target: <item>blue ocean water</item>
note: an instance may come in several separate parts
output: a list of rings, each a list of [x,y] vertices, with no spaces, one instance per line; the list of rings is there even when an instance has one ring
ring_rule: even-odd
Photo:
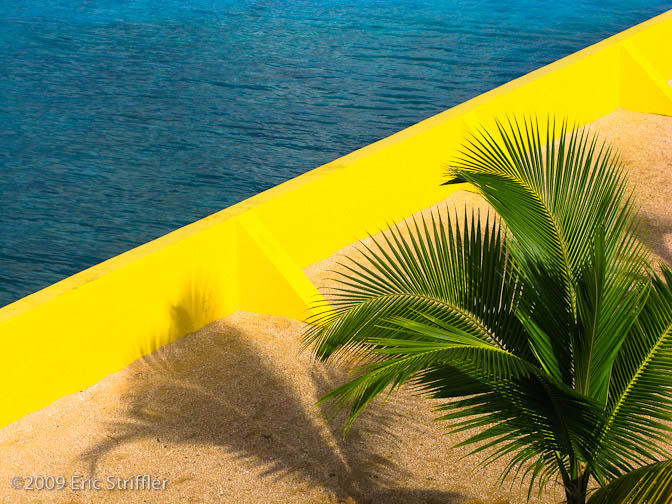
[[[561,2],[481,0],[257,0],[4,0],[0,8],[0,306],[126,250],[207,215],[376,140],[671,8],[672,2],[636,0]]]

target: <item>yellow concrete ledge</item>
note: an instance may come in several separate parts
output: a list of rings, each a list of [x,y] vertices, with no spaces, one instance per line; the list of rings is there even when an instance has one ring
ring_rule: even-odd
[[[366,235],[446,198],[454,188],[439,187],[444,167],[466,132],[477,125],[490,123],[494,117],[527,114],[567,117],[586,124],[619,108],[672,116],[672,60],[663,48],[672,46],[672,10],[657,17],[426,120],[400,132],[163,237],[111,259],[0,309],[0,383],[3,399],[0,409],[0,427],[67,394],[79,391],[175,339],[239,309],[302,319],[309,303],[320,295],[301,270]]]

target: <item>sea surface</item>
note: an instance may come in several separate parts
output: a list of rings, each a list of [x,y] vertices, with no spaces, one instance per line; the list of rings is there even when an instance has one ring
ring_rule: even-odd
[[[629,0],[567,2],[408,0],[297,1],[197,0],[5,0],[0,3],[0,307],[106,259],[244,199],[645,20],[672,7],[672,2]]]

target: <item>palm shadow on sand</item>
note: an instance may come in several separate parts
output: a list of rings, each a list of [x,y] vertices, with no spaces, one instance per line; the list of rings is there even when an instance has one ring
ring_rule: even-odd
[[[660,215],[649,213],[642,213],[642,219],[648,231],[647,242],[653,252],[669,265],[672,265],[672,249],[669,244],[669,238],[672,234],[672,220]]]
[[[147,439],[180,444],[220,446],[246,463],[262,469],[262,479],[298,475],[313,485],[324,488],[341,500],[351,496],[358,502],[417,502],[446,504],[464,502],[465,496],[452,492],[399,487],[408,472],[378,451],[376,447],[393,441],[401,429],[414,428],[412,419],[400,416],[395,407],[395,396],[373,407],[358,419],[349,436],[343,441],[342,422],[324,422],[325,411],[310,415],[310,410],[319,397],[344,381],[343,373],[318,365],[312,366],[309,374],[312,392],[309,402],[302,400],[296,387],[269,358],[260,355],[254,333],[235,326],[220,325],[217,330],[189,335],[176,343],[160,349],[135,364],[152,374],[150,379],[131,380],[123,399],[127,421],[109,424],[107,436],[80,456],[89,464],[91,475],[105,456],[123,444]],[[175,307],[173,316],[183,319],[190,309]]]

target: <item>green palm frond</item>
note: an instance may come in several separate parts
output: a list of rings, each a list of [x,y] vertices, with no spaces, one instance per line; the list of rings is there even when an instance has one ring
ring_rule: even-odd
[[[449,173],[456,181],[472,183],[493,207],[514,237],[509,248],[527,292],[522,301],[523,322],[528,332],[537,337],[536,350],[548,371],[600,401],[606,401],[611,366],[624,336],[636,318],[637,293],[624,300],[620,294],[632,284],[645,284],[648,256],[647,251],[638,238],[641,232],[637,213],[630,198],[621,162],[606,145],[583,127],[570,132],[566,121],[559,125],[550,120],[542,133],[537,120],[528,120],[521,124],[515,119],[505,123],[497,122],[497,136],[483,130],[465,145],[460,156],[450,167]],[[558,366],[559,361],[570,365]]]
[[[523,377],[538,371],[532,364],[518,357],[495,342],[487,332],[470,331],[469,325],[450,322],[426,315],[419,314],[432,324],[396,317],[383,322],[390,331],[387,337],[376,337],[365,339],[363,343],[371,346],[372,361],[353,370],[360,376],[325,395],[321,402],[332,401],[337,409],[349,404],[350,408],[349,427],[359,414],[377,394],[389,388],[390,392],[413,377],[415,386],[431,394],[433,388],[431,381],[422,379],[427,370],[438,369],[458,375],[464,380],[469,380],[470,385],[463,383],[460,387],[470,386],[482,393],[491,389],[489,383],[495,383],[499,380]],[[460,388],[460,396],[464,395],[464,389]]]
[[[647,463],[660,458],[670,458],[670,452],[664,445],[669,445],[672,419],[672,271],[663,264],[661,275],[652,274],[652,288],[636,323],[628,335],[614,365],[610,395],[605,413],[606,419],[600,437],[600,444],[593,461],[594,470],[601,469],[612,476],[617,476],[632,468],[634,463]]]
[[[325,294],[333,311],[327,314],[318,314],[309,320],[312,324],[304,338],[320,359],[372,346],[365,341],[396,333],[382,323],[396,316],[434,316],[462,330],[496,339],[498,344],[525,357],[530,353],[514,310],[521,292],[506,251],[502,231],[497,220],[487,215],[482,223],[478,215],[468,215],[465,210],[460,226],[454,226],[450,217],[446,220],[437,212],[432,213],[430,222],[406,222],[404,228],[394,226],[369,248],[362,248],[363,261],[350,260],[336,276],[338,285]]]
[[[414,374],[424,371],[451,359],[457,359],[474,344],[518,354],[524,358],[530,355],[522,334],[522,328],[515,314],[515,308],[520,291],[504,247],[504,235],[498,221],[487,215],[482,223],[478,215],[470,215],[466,212],[453,218],[461,224],[455,227],[450,216],[446,219],[438,212],[433,213],[428,223],[407,222],[405,228],[393,227],[370,247],[362,250],[364,259],[360,261],[351,260],[337,278],[340,286],[326,293],[335,315],[317,315],[305,337],[306,342],[312,345],[317,356],[323,359],[344,354],[361,355],[365,349],[369,363],[356,370],[361,376],[327,395],[323,400],[331,400],[336,407],[350,406],[350,423],[375,396],[390,387],[399,386]],[[408,323],[416,321],[439,321],[452,339],[412,335],[397,324],[399,315]],[[462,378],[476,384],[473,378]]]
[[[641,467],[613,481],[606,486],[596,491],[588,500],[588,504],[672,504],[672,461],[664,461]]]

